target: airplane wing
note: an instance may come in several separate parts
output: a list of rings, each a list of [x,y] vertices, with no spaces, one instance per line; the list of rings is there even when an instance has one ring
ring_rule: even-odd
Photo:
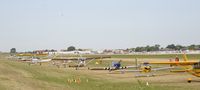
[[[142,70],[117,70],[114,72],[124,72],[122,73],[127,72],[142,72]]]
[[[151,71],[157,71],[164,70],[173,69],[175,67],[162,67],[160,68],[152,68]],[[122,73],[127,72],[143,72],[143,70],[116,70],[116,72],[124,72]]]
[[[96,59],[100,59],[111,58],[111,56],[104,56],[100,57],[92,57],[84,58],[87,60]]]
[[[48,56],[48,54],[33,54],[29,53],[25,53],[23,54],[16,54],[16,56]]]
[[[90,70],[118,70],[114,67],[89,67],[91,68],[87,68]],[[122,66],[124,67],[119,67],[119,69],[124,69],[133,68],[137,68],[139,66]]]
[[[46,59],[44,60],[38,60],[39,63],[48,62],[52,61],[50,60],[52,59]]]
[[[160,68],[153,68],[150,70],[154,71],[158,71],[163,70],[173,69],[175,67],[164,67]]]
[[[140,66],[124,66],[127,68],[138,68]]]
[[[187,72],[187,70],[170,70],[170,72]]]
[[[99,59],[111,58],[111,56],[104,56],[100,57],[81,57],[83,58],[82,59],[86,60]],[[52,60],[73,60],[71,61],[75,60],[79,60],[82,58],[53,58]]]
[[[141,64],[164,64],[177,65],[192,65],[200,62],[198,61],[180,61],[178,62],[144,62]]]
[[[88,67],[89,70],[108,70],[109,67],[105,68],[107,67]]]

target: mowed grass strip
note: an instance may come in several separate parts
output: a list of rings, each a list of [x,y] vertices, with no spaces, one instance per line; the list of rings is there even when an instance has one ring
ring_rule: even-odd
[[[151,86],[153,87],[142,86],[136,82],[115,82],[102,78],[98,78],[94,77],[91,75],[87,75],[76,72],[73,72],[73,70],[68,70],[60,69],[53,67],[42,66],[36,65],[29,66],[28,64],[19,62],[11,61],[0,60],[0,89],[5,90],[53,90],[57,90],[55,89],[62,90],[132,90],[145,89],[143,88],[150,89],[159,89],[160,87],[155,86],[157,87]],[[76,83],[73,81],[69,84],[68,80],[73,80],[78,79],[79,77],[81,81],[81,83]]]
[[[0,63],[0,90],[57,90],[108,90],[162,90],[172,90],[176,89],[177,90],[187,90],[191,88],[196,90],[196,87],[179,86],[165,85],[154,85],[146,86],[146,82],[140,80],[136,81],[138,80],[135,78],[130,78],[130,80],[126,81],[121,81],[120,78],[114,78],[110,79],[106,78],[102,73],[101,77],[93,75],[94,73],[86,74],[88,73],[81,73],[86,71],[77,71],[73,69],[71,69],[57,68],[46,65],[38,66],[40,65],[32,65],[30,66],[26,63],[19,62],[6,60],[1,58]],[[76,83],[73,81],[79,79],[80,77],[81,83]],[[68,80],[72,80],[72,82],[68,82]],[[106,65],[107,62],[103,63]]]

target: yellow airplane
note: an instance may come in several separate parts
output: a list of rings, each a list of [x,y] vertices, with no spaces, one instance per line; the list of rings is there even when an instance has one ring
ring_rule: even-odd
[[[172,66],[166,67],[152,68],[151,64],[150,66],[149,63],[145,62],[146,63],[142,63],[136,67],[139,69],[133,70],[117,70],[114,72],[121,72],[122,74],[126,72],[138,72],[145,73],[145,74],[140,74],[134,76],[136,77],[145,77],[156,76],[158,76],[154,74],[151,72],[155,71],[170,70],[175,68]],[[147,72],[149,74],[146,74]]]
[[[183,56],[184,61],[175,61],[161,62],[144,62],[141,64],[147,64],[145,65],[152,64],[169,64],[171,66],[181,66],[185,69],[184,70],[174,71],[172,72],[187,72],[197,77],[200,77],[200,61],[188,61],[188,59],[185,53]],[[150,72],[151,71],[151,67],[147,66],[146,69],[146,71]],[[191,82],[191,78],[189,78],[188,80],[189,84]]]
[[[48,54],[38,54],[26,53],[22,53],[20,54],[16,54],[16,56],[48,56]]]

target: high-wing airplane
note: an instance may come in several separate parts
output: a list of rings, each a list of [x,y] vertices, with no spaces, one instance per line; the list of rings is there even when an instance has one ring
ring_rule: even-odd
[[[32,56],[30,57],[35,56],[48,56],[48,54],[38,54],[26,53],[18,53],[20,54],[16,54],[16,56],[23,56],[21,57],[26,56]]]
[[[43,63],[49,62],[52,60],[50,59],[41,59],[41,57],[45,58],[43,57],[49,58],[49,54],[41,54],[27,53],[19,53],[18,55],[17,53],[15,57],[18,57],[18,61],[25,62],[29,63],[29,66],[31,64],[35,64],[39,63],[41,65]]]
[[[200,77],[200,61],[188,61],[188,59],[185,53],[183,57],[184,59],[184,61],[176,61],[162,62],[143,62],[143,64],[149,64],[147,65],[152,64],[169,64],[171,66],[181,66],[185,69],[183,70],[179,70],[176,72],[187,72],[197,77]],[[191,81],[191,79],[188,79],[189,84]],[[177,71],[172,71],[175,72]]]
[[[112,62],[112,65],[108,67],[94,67],[90,68],[88,67],[89,70],[109,70],[111,72],[112,71],[124,69],[132,68],[136,68],[139,66],[122,66],[121,64],[121,60],[117,62]]]
[[[138,69],[132,70],[128,69],[130,70],[124,70],[126,69],[121,70],[117,70],[114,72],[121,72],[122,74],[126,72],[141,72],[139,74],[135,75],[135,77],[146,77],[144,76],[148,77],[153,76],[157,76],[151,72],[155,72],[154,71],[169,70],[174,69],[174,67],[172,66],[166,67],[152,68],[152,66],[148,64],[144,63],[137,66]],[[142,71],[144,73],[146,74],[141,74]]]
[[[111,58],[110,56],[105,56],[91,57],[82,57],[80,54],[80,57],[74,58],[76,57],[70,58],[54,58],[51,60],[62,60],[60,61],[69,60],[73,61],[82,60],[87,60],[98,59]]]
[[[66,62],[69,61],[73,61],[77,63],[74,65],[69,65],[69,67],[76,67],[74,68],[78,69],[78,67],[83,67],[90,63],[92,61],[96,59],[100,59],[111,58],[110,56],[105,56],[91,57],[82,57],[82,55],[80,55],[80,57],[66,58],[54,58],[51,60],[56,61],[62,61]],[[88,61],[87,63],[85,62]]]
[[[28,65],[33,64],[38,64],[38,62],[41,66],[42,63],[46,63],[51,61],[51,59],[42,59],[36,58],[32,58],[30,59],[22,60],[20,61],[28,62],[30,64]]]

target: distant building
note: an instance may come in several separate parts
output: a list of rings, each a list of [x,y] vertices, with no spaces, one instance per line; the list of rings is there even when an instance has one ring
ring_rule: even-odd
[[[49,50],[47,49],[45,50],[36,50],[32,52],[35,54],[54,54],[58,51],[53,49]]]
[[[61,54],[92,54],[92,51],[63,51],[63,50],[59,52],[56,53]]]
[[[61,54],[93,54],[95,53],[91,50],[93,49],[77,49],[73,51],[69,51],[68,49],[62,49],[58,52],[56,53]]]

